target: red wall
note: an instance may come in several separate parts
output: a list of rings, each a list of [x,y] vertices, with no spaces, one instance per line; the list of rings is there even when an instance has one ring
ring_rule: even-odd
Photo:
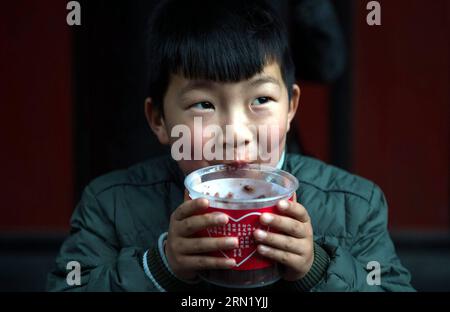
[[[449,228],[449,118],[450,113],[449,72],[450,49],[449,44],[449,3],[445,0],[412,0],[380,1],[382,8],[382,27],[368,27],[365,21],[367,1],[356,0],[356,8],[354,106],[353,171],[378,183],[385,192],[390,206],[391,228]],[[72,66],[71,29],[66,24],[66,0],[29,1],[17,0],[3,4],[0,13],[0,36],[2,40],[0,50],[0,120],[2,127],[0,138],[3,144],[0,159],[2,165],[0,230],[66,230],[73,206],[73,176]],[[300,125],[300,134],[306,150],[324,160],[330,160],[328,113],[328,87],[302,84],[302,96],[297,119]]]
[[[1,40],[0,57],[0,121],[2,130],[0,136],[2,146],[0,161],[2,165],[2,178],[0,183],[1,201],[0,230],[49,230],[66,229],[73,206],[73,174],[72,137],[71,40],[70,28],[66,25],[66,1],[57,0],[33,1],[16,0],[3,3],[0,12],[0,36]]]
[[[382,187],[390,205],[390,225],[394,228],[449,228],[449,122],[450,110],[449,75],[450,67],[449,30],[450,4],[447,0],[405,0],[387,1],[380,1],[382,10],[382,26],[369,27],[366,23],[366,1],[356,1],[356,19],[355,50],[356,58],[355,71],[354,169],[357,173],[372,179]]]
[[[329,87],[330,86],[312,83],[298,82],[301,89],[301,95],[295,121],[297,125],[297,134],[300,139],[306,154],[320,159],[326,162],[331,161],[329,134],[330,129],[329,120]]]

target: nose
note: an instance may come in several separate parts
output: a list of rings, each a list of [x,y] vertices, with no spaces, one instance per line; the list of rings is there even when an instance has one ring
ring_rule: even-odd
[[[231,148],[236,148],[250,144],[253,138],[253,134],[250,128],[249,122],[245,115],[245,113],[241,112],[234,112],[230,111],[223,125],[225,126],[225,136],[223,139],[223,143],[224,147]]]
[[[227,125],[225,130],[225,134],[224,138],[223,143],[224,148],[237,148],[251,144],[252,138],[252,134],[250,130],[246,126],[238,124],[233,124],[231,125]]]
[[[223,138],[223,148],[226,150],[234,150],[234,152],[238,152],[244,148],[248,147],[252,143],[254,135],[252,128],[247,119],[242,115],[235,115],[234,118],[229,118],[225,127],[225,135]]]

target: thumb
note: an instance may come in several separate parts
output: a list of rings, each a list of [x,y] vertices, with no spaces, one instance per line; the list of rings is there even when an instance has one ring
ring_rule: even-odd
[[[292,200],[293,202],[297,202],[297,196],[295,191],[293,194]]]
[[[189,195],[189,193],[187,189],[185,189],[184,192],[184,201],[192,200],[191,199]]]

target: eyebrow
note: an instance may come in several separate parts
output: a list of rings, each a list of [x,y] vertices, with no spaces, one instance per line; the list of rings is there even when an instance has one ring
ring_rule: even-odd
[[[192,80],[187,83],[187,85],[181,88],[177,94],[182,95],[187,92],[196,89],[212,89],[216,87],[218,82],[214,82],[209,80]],[[249,87],[256,87],[263,84],[267,83],[271,83],[276,85],[281,88],[280,82],[275,78],[271,76],[263,75],[264,76],[259,76],[249,81],[248,84]]]
[[[262,84],[269,83],[276,84],[279,88],[280,86],[280,82],[275,78],[271,76],[266,76],[266,75],[264,76],[259,76],[249,82],[249,86],[255,87],[260,85]]]
[[[182,87],[179,92],[179,95],[182,95],[187,92],[196,89],[210,89],[215,87],[216,83],[208,80],[192,80],[188,82],[186,86]]]

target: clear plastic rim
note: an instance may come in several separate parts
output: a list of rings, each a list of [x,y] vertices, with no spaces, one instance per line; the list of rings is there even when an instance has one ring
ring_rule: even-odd
[[[185,177],[184,184],[189,193],[196,198],[204,198],[210,201],[218,202],[228,204],[258,204],[266,202],[280,200],[289,196],[297,190],[299,185],[298,180],[291,174],[283,170],[268,166],[259,164],[249,164],[242,168],[230,169],[238,171],[253,170],[264,171],[271,174],[281,176],[288,179],[292,183],[292,187],[285,192],[271,197],[251,199],[246,199],[220,198],[205,194],[196,191],[190,186],[195,178],[200,177],[208,173],[224,171],[230,170],[229,165],[221,164],[202,168],[192,172]]]

